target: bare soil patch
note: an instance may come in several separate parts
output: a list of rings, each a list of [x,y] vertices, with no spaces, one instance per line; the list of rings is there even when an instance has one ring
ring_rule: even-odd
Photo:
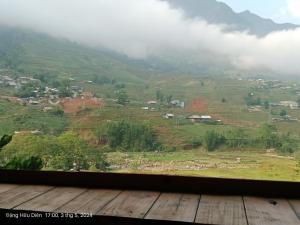
[[[191,103],[188,107],[188,111],[191,112],[195,112],[202,113],[206,111],[207,110],[207,106],[206,106],[204,98],[200,97],[196,97],[198,98],[193,99]]]
[[[82,110],[86,108],[100,108],[104,106],[104,101],[100,99],[95,98],[87,99],[75,98],[77,99],[65,99],[62,101],[65,113],[73,113],[73,114],[77,113]]]

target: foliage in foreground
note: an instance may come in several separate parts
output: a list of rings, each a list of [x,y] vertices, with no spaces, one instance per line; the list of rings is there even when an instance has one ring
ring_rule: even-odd
[[[11,142],[12,138],[12,136],[10,135],[5,135],[1,137],[0,142],[0,150],[6,145],[10,142]]]
[[[58,137],[54,136],[19,135],[15,137],[10,144],[6,146],[1,154],[2,165],[6,165],[7,168],[26,169],[33,169],[33,165],[35,169],[50,168],[57,170],[65,170],[63,171],[73,170],[77,171],[89,169],[91,167],[95,167],[99,170],[103,170],[108,166],[102,153],[95,149],[90,148],[87,143],[76,134],[72,132],[67,132]]]
[[[15,156],[6,164],[4,168],[6,169],[13,170],[41,170],[43,167],[43,162],[41,158],[36,156],[20,157],[21,156],[17,157]]]
[[[41,158],[35,156],[31,156],[29,157],[24,158],[18,157],[13,157],[11,160],[7,162],[5,166],[3,166],[3,169],[20,170],[39,170],[43,167],[43,163]],[[0,150],[3,150],[1,149],[12,141],[12,135],[4,135],[0,140]]]

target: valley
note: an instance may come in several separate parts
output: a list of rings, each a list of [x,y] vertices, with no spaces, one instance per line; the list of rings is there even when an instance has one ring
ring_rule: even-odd
[[[211,176],[256,179],[300,180],[297,163],[300,130],[299,126],[300,112],[298,105],[300,87],[298,83],[286,82],[262,78],[247,78],[236,76],[224,78],[187,75],[178,76],[154,75],[140,83],[122,82],[123,83],[111,82],[101,84],[91,81],[76,79],[69,80],[69,87],[79,87],[79,92],[72,92],[69,97],[62,97],[58,91],[56,98],[59,102],[57,111],[44,110],[48,103],[43,103],[43,97],[30,96],[37,99],[38,103],[25,102],[21,104],[11,99],[4,99],[0,101],[3,113],[0,122],[2,130],[1,135],[8,133],[15,133],[14,138],[18,139],[25,135],[41,137],[51,135],[60,135],[67,131],[71,131],[79,135],[90,147],[104,155],[108,164],[106,169],[112,172],[159,173],[199,176]],[[145,124],[153,129],[155,136],[161,147],[148,151],[138,148],[127,150],[122,144],[118,147],[111,147],[107,138],[103,133],[107,124],[124,120],[128,123]],[[223,137],[224,141],[207,151],[206,141],[208,132],[215,132]],[[267,123],[274,129],[268,138],[272,139],[272,134],[276,133],[277,138],[282,139],[282,143],[277,143],[269,146],[263,136],[265,132],[263,128]],[[10,93],[16,93],[16,87],[5,86],[1,94],[6,96]],[[285,146],[285,140],[292,140],[292,144]],[[98,170],[93,167],[86,167],[93,171]],[[5,109],[12,108],[13,114]],[[249,98],[254,99],[254,103],[250,102]],[[21,123],[20,116],[25,122]],[[2,154],[6,154],[5,148]],[[118,94],[123,93],[124,97]]]

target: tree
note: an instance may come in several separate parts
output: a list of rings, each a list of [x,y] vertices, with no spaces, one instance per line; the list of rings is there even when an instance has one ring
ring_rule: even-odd
[[[207,151],[213,151],[221,145],[225,143],[225,137],[223,135],[216,133],[218,132],[212,131],[208,131],[204,136],[203,140],[204,146],[205,147]]]
[[[244,130],[240,128],[236,129],[234,129],[229,131],[227,135],[227,144],[229,147],[236,148],[241,148],[245,142],[246,135]]]
[[[61,116],[61,118],[64,114],[64,111],[62,107],[59,107],[57,106],[55,107],[49,111],[49,115],[50,114],[57,116]]]
[[[260,97],[254,98],[253,93],[250,93],[244,98],[247,105],[250,106],[261,105],[261,99]]]
[[[70,87],[71,83],[70,80],[66,79],[65,79],[60,82],[59,83],[59,96],[62,97],[72,97],[72,92]]]
[[[106,142],[107,136],[106,138],[107,130],[107,126],[103,125],[101,125],[97,126],[94,130],[93,128],[93,133],[96,137],[97,139],[97,143],[98,145],[104,142]]]
[[[168,95],[166,98],[167,104],[169,105],[171,103],[173,96],[174,95]]]
[[[291,134],[287,134],[280,137],[280,144],[279,142],[277,150],[282,153],[286,153],[291,154],[295,152],[298,148],[297,141],[293,139],[290,135]]]
[[[160,102],[163,103],[165,99],[165,97],[162,93],[160,97]]]
[[[158,90],[156,92],[156,99],[158,102],[161,98],[161,92],[162,91]]]
[[[35,83],[31,83],[33,82],[26,84],[21,87],[15,95],[18,97],[23,98],[35,97],[37,95],[34,93],[35,89]]]
[[[280,116],[282,117],[286,116],[288,114],[286,110],[284,108],[282,111],[281,109]]]
[[[224,98],[223,97],[221,101],[223,102],[221,103],[224,103],[226,102],[226,99]]]
[[[164,102],[165,98],[164,94],[160,91],[162,90],[157,90],[156,93],[156,98],[158,102],[159,100],[162,104]]]
[[[123,83],[119,84],[115,84],[115,87],[118,89],[123,89],[127,86]]]
[[[87,145],[85,141],[80,138],[77,134],[71,131],[68,131],[63,134],[59,137],[58,138],[58,143],[60,147],[60,151],[57,155],[58,158],[63,159],[60,166],[65,170],[75,169],[73,170],[78,171],[82,169],[87,169],[87,160],[85,152],[87,152]]]
[[[125,150],[136,151],[151,151],[160,149],[161,145],[157,140],[157,138],[154,132],[151,127],[145,124],[135,123],[127,121],[122,121],[118,122],[111,122],[107,123],[107,127],[106,136],[109,146],[113,149],[120,148]]]
[[[121,105],[126,105],[129,101],[129,99],[126,91],[122,89],[123,90],[119,90],[117,93],[117,103]]]
[[[269,101],[265,100],[264,103],[264,107],[265,109],[269,109],[270,108],[270,104]]]
[[[275,125],[264,124],[261,128],[259,132],[260,132],[260,137],[265,146],[265,148],[274,148],[278,147],[278,144],[279,138],[277,134],[277,129]]]

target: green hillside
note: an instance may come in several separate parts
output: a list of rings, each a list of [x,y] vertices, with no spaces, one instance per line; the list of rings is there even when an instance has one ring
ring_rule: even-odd
[[[82,80],[91,80],[96,78],[94,77],[106,77],[118,79],[122,82],[138,83],[142,83],[141,75],[146,73],[145,72],[130,66],[102,51],[83,46],[66,40],[53,38],[47,35],[31,31],[5,27],[0,27],[0,66],[6,68],[10,69],[16,72],[23,73],[34,74],[47,72],[49,75],[68,78],[72,77],[81,79]]]

